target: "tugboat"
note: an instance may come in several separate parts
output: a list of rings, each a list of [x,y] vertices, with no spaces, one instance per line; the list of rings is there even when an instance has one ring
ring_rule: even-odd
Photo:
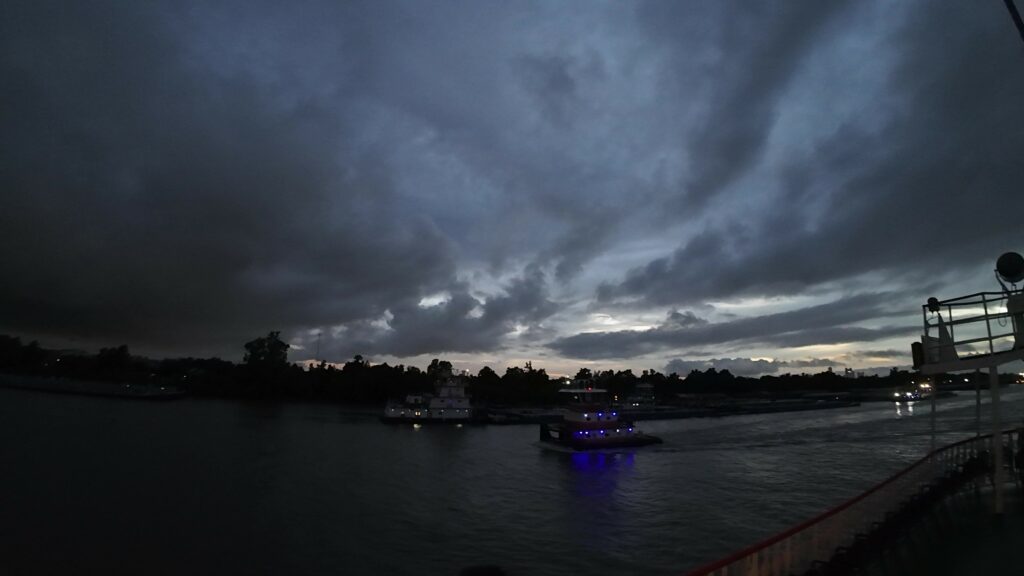
[[[440,423],[463,423],[473,421],[474,411],[469,398],[465,393],[464,378],[448,372],[442,375],[435,388],[435,394],[408,395],[403,402],[388,402],[380,419],[385,422]]]
[[[591,384],[576,381],[571,388],[560,390],[560,393],[571,394],[573,398],[567,407],[561,423],[540,425],[540,442],[546,446],[574,451],[629,448],[661,443],[661,438],[645,434],[636,429],[632,422],[619,419],[618,409],[610,406],[605,398],[606,390],[594,388]]]

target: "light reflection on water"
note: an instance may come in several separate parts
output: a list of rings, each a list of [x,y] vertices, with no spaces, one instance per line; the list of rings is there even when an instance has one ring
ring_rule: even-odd
[[[896,412],[896,417],[910,416],[914,416],[914,406],[916,402],[910,401],[912,402],[892,402],[895,406]]]
[[[839,410],[644,423],[645,431],[663,437],[665,444],[614,454],[565,454],[539,448],[536,426],[480,427],[388,426],[371,417],[355,417],[332,406],[246,404],[196,400],[149,404],[0,389],[1,491],[9,495],[0,524],[0,553],[37,573],[88,572],[170,574],[219,570],[232,573],[456,574],[470,564],[499,564],[511,574],[676,573],[751,543],[845,500],[922,455],[930,446],[929,411],[880,403]],[[938,444],[957,440],[974,433],[974,398],[972,393],[938,402]],[[1008,389],[1003,415],[1008,426],[1021,421],[1024,394]]]
[[[595,474],[612,470],[622,467],[632,467],[635,461],[635,453],[631,452],[615,452],[611,453],[599,452],[590,453],[584,452],[578,452],[570,454],[573,466],[578,472],[585,473]]]

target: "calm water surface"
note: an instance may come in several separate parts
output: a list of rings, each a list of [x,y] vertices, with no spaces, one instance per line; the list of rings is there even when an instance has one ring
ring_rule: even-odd
[[[352,415],[337,407],[316,405],[258,405],[196,399],[157,403],[66,396],[0,388],[0,574],[94,573],[135,574],[454,574],[474,564],[499,564],[510,574],[674,574],[743,547],[854,495],[927,452],[931,443],[927,403],[900,409],[886,403],[839,410],[641,423],[641,428],[663,437],[665,445],[614,455],[573,455],[548,451],[536,446],[537,426],[444,428],[383,425],[372,417]],[[973,392],[939,402],[939,444],[961,439],[974,431]],[[1024,390],[1004,391],[1004,423],[1019,425],[1024,414]]]

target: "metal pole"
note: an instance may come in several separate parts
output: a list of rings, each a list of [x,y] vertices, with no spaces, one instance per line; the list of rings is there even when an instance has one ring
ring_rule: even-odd
[[[1010,471],[1011,475],[1011,480],[1016,481],[1018,475],[1018,471],[1015,464],[1015,457],[1016,453],[1013,432],[1007,434],[1007,453],[1009,457],[1009,461],[1007,463],[1007,467]],[[1019,432],[1017,441],[1019,446]]]
[[[987,308],[987,299],[983,293],[982,300],[985,320],[989,347],[990,349],[989,354],[995,354],[993,341],[989,314]]]
[[[1024,22],[1021,17],[1021,16],[1016,7],[1013,0],[1003,0],[1010,13],[1011,18],[1021,37],[1022,41],[1024,41]]]
[[[975,396],[976,404],[975,409],[976,437],[980,436],[981,428],[980,417],[981,419],[981,408],[980,389],[981,373],[980,369],[976,369],[974,376],[975,392]]]
[[[992,442],[994,497],[994,514],[999,515],[1003,514],[1003,448],[1001,434],[1001,428],[999,404],[999,381],[997,366],[991,366],[989,373],[990,377],[992,412]]]
[[[936,405],[937,387],[939,380],[938,376],[936,375],[930,378],[931,387],[930,406],[930,421],[931,443],[931,450],[933,451],[937,448],[936,441]]]

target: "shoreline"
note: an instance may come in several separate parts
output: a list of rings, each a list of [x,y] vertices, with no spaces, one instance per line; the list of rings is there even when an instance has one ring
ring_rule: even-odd
[[[0,378],[0,387],[51,393],[101,397],[148,400],[169,400],[181,398],[188,394],[185,390],[173,386],[150,384],[141,384],[78,380],[47,376],[33,376],[2,374]]]

